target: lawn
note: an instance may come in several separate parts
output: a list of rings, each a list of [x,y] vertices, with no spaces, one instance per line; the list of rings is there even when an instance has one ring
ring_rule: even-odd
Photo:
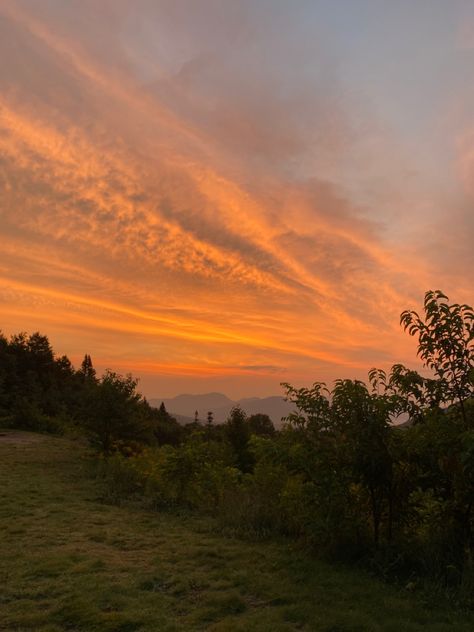
[[[100,502],[100,484],[91,477],[90,458],[83,446],[67,439],[23,433],[3,433],[0,442],[0,630],[54,632],[62,630],[111,631],[180,631],[185,630],[248,631],[395,632],[434,631],[469,632],[474,629],[474,616],[445,609],[434,610],[423,607],[419,595],[407,593],[364,575],[315,561],[294,545],[279,543],[252,543],[219,535],[209,520],[147,511],[131,506],[117,507]]]

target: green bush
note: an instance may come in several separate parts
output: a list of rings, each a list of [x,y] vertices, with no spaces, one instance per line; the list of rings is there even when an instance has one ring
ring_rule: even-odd
[[[65,421],[58,417],[49,416],[42,413],[35,404],[25,399],[21,399],[16,404],[12,414],[8,419],[9,427],[22,430],[45,433],[56,434],[60,435],[64,433],[65,427]]]

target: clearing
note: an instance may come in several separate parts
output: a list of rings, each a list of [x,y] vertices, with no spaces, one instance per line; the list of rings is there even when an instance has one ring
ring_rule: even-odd
[[[99,485],[89,474],[90,460],[84,447],[67,439],[5,431],[0,433],[0,630],[15,631],[55,632],[63,630],[110,631],[124,632],[138,630],[156,632],[191,630],[230,631],[273,631],[306,630],[312,632],[419,632],[469,632],[474,629],[474,615],[425,608],[410,595],[355,572],[330,566],[311,559],[294,545],[282,543],[253,543],[221,536],[205,519],[107,505],[101,502]]]

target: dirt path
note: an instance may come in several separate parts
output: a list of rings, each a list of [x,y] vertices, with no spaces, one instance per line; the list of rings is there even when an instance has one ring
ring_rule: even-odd
[[[25,445],[33,444],[38,443],[45,440],[45,436],[38,434],[25,432],[21,431],[11,430],[0,430],[0,444]]]

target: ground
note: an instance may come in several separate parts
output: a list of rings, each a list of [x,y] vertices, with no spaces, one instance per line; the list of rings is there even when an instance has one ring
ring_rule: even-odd
[[[314,560],[293,543],[252,543],[219,535],[209,520],[148,511],[133,507],[106,505],[100,498],[100,485],[91,475],[90,457],[82,444],[66,439],[23,433],[0,432],[0,631],[56,632],[61,630],[166,632],[187,630],[240,631],[383,632],[467,632],[474,629],[474,616],[446,609],[432,610],[421,605],[419,597],[356,572],[330,566]]]

